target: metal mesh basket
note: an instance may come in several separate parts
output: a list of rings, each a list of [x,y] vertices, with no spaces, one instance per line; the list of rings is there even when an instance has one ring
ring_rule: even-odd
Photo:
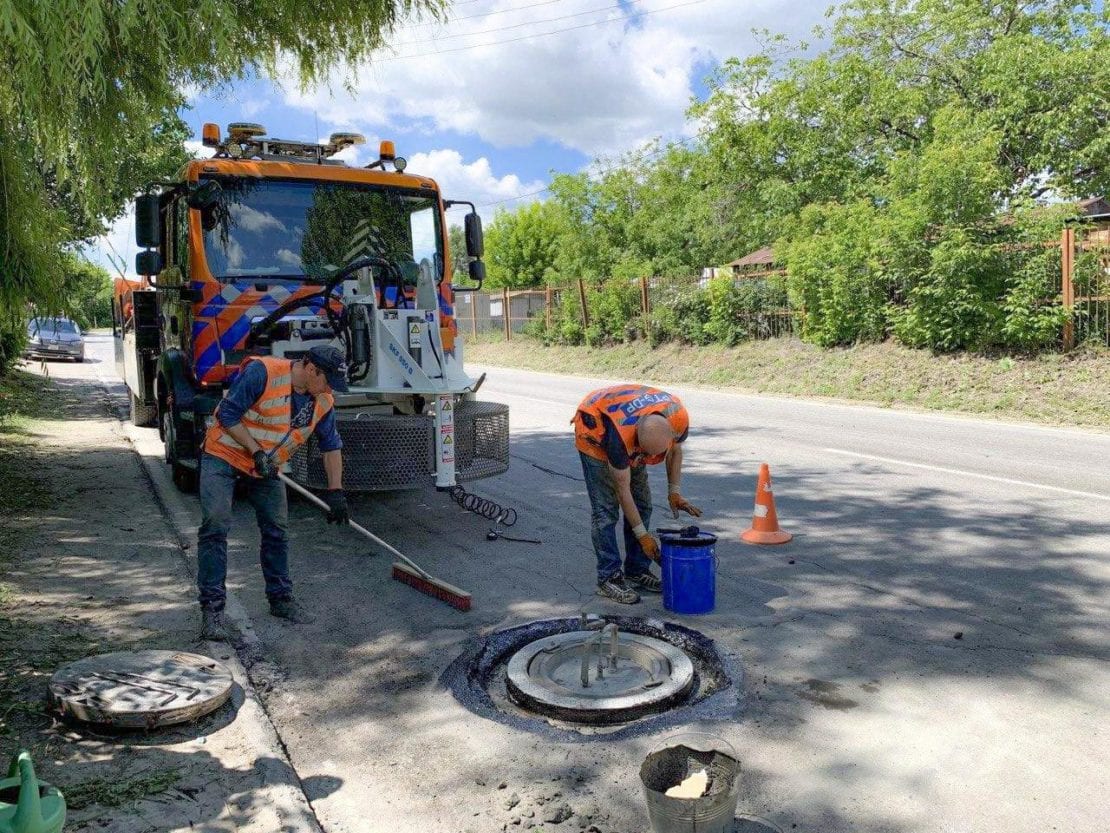
[[[407,416],[363,414],[336,410],[337,428],[343,442],[344,486],[348,491],[372,491],[420,488],[428,484],[435,476],[434,416],[428,415]],[[509,466],[509,433],[508,406],[498,403],[473,401],[460,403],[455,412],[456,460],[456,480],[460,482],[475,480],[503,473]],[[291,477],[309,488],[322,489],[327,488],[327,479],[317,438],[313,437],[291,457]]]
[[[344,487],[351,491],[395,490],[424,486],[434,474],[434,419],[430,416],[367,415],[337,411],[337,428],[343,443]],[[327,478],[317,440],[314,434],[291,458],[292,478],[310,488],[327,488]]]
[[[504,473],[509,468],[509,407],[503,404],[481,401],[466,401],[457,407],[455,418],[456,462],[456,480],[460,482],[471,481]]]

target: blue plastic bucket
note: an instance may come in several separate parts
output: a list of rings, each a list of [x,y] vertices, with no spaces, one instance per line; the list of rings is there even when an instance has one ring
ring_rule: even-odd
[[[696,527],[688,527],[681,530],[660,530],[663,597],[665,610],[680,614],[703,614],[711,612],[715,606],[716,559],[715,552],[716,536],[701,531]]]

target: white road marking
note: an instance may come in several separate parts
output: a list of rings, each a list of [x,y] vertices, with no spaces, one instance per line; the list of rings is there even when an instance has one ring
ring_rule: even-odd
[[[912,462],[898,459],[832,448],[824,448],[825,452],[936,472],[980,479],[1011,485],[1044,490],[1102,501],[1110,502],[1110,495],[1082,491],[1021,480],[985,474],[959,469]]]

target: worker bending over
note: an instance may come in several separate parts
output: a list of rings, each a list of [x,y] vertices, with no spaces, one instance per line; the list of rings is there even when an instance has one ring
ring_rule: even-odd
[[[231,520],[234,488],[237,480],[246,482],[247,496],[254,507],[261,537],[260,558],[271,614],[299,624],[311,623],[315,618],[294,600],[288,566],[287,501],[284,484],[277,478],[277,471],[314,432],[317,436],[329,489],[323,496],[330,508],[328,523],[346,523],[350,517],[342,485],[342,443],[336,427],[332,391],[347,392],[344,354],[332,346],[315,346],[300,360],[265,357],[247,359],[215,412],[215,420],[206,434],[200,470],[201,524],[198,535],[198,586],[202,617],[201,639],[225,640],[227,636],[223,615],[226,596],[227,536]]]
[[[679,509],[697,518],[702,512],[683,498],[680,491],[683,443],[688,435],[689,415],[678,397],[648,386],[624,384],[593,391],[580,403],[574,419],[576,446],[579,452],[591,507],[591,535],[597,559],[598,594],[624,604],[635,604],[641,599],[635,589],[656,594],[662,590],[660,578],[650,572],[650,561],[660,561],[659,543],[647,530],[651,514],[651,497],[646,466],[666,461],[670,508],[677,519]],[[623,570],[615,530],[622,511],[624,516],[623,531],[625,554]]]

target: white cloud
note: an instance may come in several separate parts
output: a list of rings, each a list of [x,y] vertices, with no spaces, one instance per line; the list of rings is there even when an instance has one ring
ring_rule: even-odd
[[[700,66],[734,55],[750,54],[758,47],[749,30],[762,26],[799,36],[820,18],[820,8],[781,0],[757,0],[742,5],[721,0],[682,4],[683,0],[632,0],[631,7],[640,14],[632,21],[614,6],[599,10],[597,0],[563,0],[537,8],[511,7],[511,0],[486,0],[456,9],[457,22],[441,27],[417,24],[397,31],[393,48],[359,71],[353,98],[345,93],[337,75],[331,84],[305,93],[290,87],[284,96],[287,104],[317,113],[321,119],[351,127],[374,125],[376,129],[419,126],[427,131],[450,130],[477,136],[497,146],[526,146],[539,139],[552,140],[590,155],[615,155],[657,135],[673,136],[685,132],[685,113],[694,91]]]
[[[244,230],[254,233],[260,233],[268,229],[283,232],[287,231],[286,227],[279,219],[269,212],[264,212],[247,205],[237,203],[229,206],[229,211],[233,216],[235,223]]]
[[[184,144],[187,151],[196,159],[204,159],[211,158],[215,152],[214,148],[204,146],[200,140],[186,140]]]
[[[490,204],[513,198],[520,194],[543,189],[546,183],[540,181],[523,181],[515,174],[496,176],[488,159],[482,157],[466,163],[458,151],[451,149],[441,149],[425,153],[414,153],[409,160],[409,169],[422,175],[427,175],[437,182],[445,199],[464,199],[474,202],[487,221],[492,217],[495,206]],[[460,209],[447,214],[449,222],[461,223]]]
[[[302,266],[302,260],[300,255],[287,248],[278,249],[277,258],[283,264],[299,268]]]

